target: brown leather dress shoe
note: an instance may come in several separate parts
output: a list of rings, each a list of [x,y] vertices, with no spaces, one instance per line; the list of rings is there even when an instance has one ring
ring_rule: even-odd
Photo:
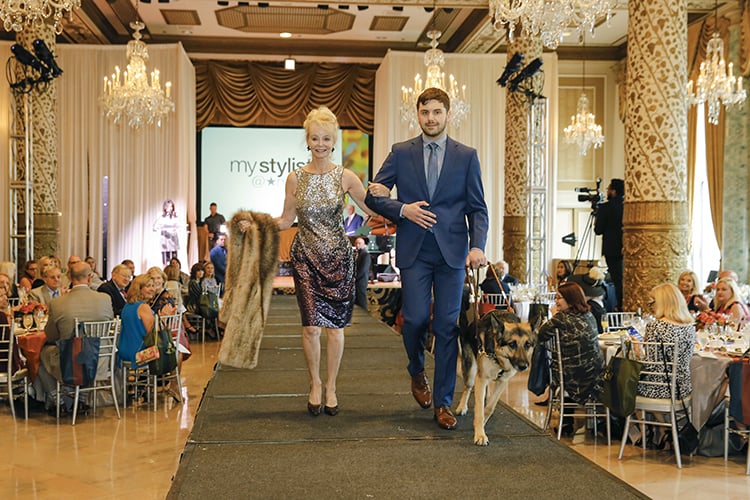
[[[411,388],[413,396],[420,406],[425,409],[430,407],[432,403],[432,395],[428,380],[424,371],[412,377]]]
[[[457,420],[448,406],[442,406],[435,409],[434,417],[440,427],[444,429],[451,430],[455,429],[457,424]]]

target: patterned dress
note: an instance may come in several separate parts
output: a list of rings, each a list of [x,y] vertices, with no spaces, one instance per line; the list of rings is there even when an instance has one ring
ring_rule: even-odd
[[[538,342],[544,342],[554,337],[555,329],[559,330],[561,355],[564,370],[565,390],[568,396],[579,404],[597,398],[601,390],[602,384],[601,377],[603,369],[603,357],[598,343],[596,323],[593,315],[589,312],[579,314],[569,311],[560,311],[540,327],[538,334]],[[557,362],[552,360],[553,385],[557,386],[556,382]]]
[[[298,230],[291,248],[291,260],[296,291],[303,326],[317,326],[329,328],[342,328],[350,322],[354,303],[354,263],[351,245],[345,234],[342,222],[344,196],[342,185],[343,167],[337,166],[328,172],[321,174],[310,173],[301,169],[297,170],[296,207]]]
[[[666,342],[664,352],[668,362],[674,359],[673,347],[669,344],[677,340],[677,383],[680,391],[677,397],[681,398],[690,395],[692,391],[690,372],[690,360],[693,354],[695,342],[695,324],[680,325],[661,320],[657,320],[648,324],[645,331],[644,340],[650,342]],[[657,386],[649,384],[638,384],[638,395],[650,398],[659,398],[666,399],[670,398],[669,388],[664,386]],[[658,374],[641,374],[641,380],[649,380],[662,382],[666,381],[666,375]],[[644,366],[644,370],[659,371],[664,372],[663,366],[656,367],[650,366]],[[661,362],[662,358],[660,347],[655,354],[657,359]]]

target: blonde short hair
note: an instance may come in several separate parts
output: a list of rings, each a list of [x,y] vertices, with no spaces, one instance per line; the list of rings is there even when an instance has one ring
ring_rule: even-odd
[[[325,129],[332,135],[334,144],[336,143],[339,124],[335,115],[328,107],[323,106],[310,111],[304,122],[303,126],[306,132],[306,136],[309,137],[311,129],[313,125],[318,125]]]
[[[678,283],[682,278],[689,275],[693,283],[693,287],[690,291],[690,295],[694,295],[699,293],[698,282],[698,278],[695,272],[688,270],[681,272],[678,278]]]
[[[732,294],[730,298],[726,302],[721,304],[714,297],[714,311],[718,311],[719,309],[735,302],[742,302],[741,296],[739,291],[739,287],[734,279],[727,277],[725,277],[718,280],[717,287],[719,283],[723,283],[730,287]]]
[[[655,287],[651,290],[651,294],[654,299],[654,314],[657,319],[664,319],[674,323],[686,325],[695,322],[687,307],[687,304],[684,297],[677,287],[671,283],[663,283]]]

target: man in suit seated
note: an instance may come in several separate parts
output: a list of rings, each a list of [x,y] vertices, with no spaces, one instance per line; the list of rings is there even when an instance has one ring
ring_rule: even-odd
[[[89,265],[84,262],[79,262],[72,265],[69,271],[71,279],[71,288],[69,292],[62,296],[53,300],[49,304],[48,320],[45,330],[47,341],[41,352],[40,358],[41,362],[38,375],[47,397],[47,406],[50,411],[55,410],[56,392],[56,380],[61,380],[60,357],[56,342],[60,340],[69,339],[75,335],[75,328],[76,318],[80,321],[101,321],[110,320],[114,318],[111,302],[107,297],[89,288],[91,277],[91,270]],[[72,398],[64,397],[61,413],[66,413],[72,411]]]
[[[53,266],[49,266],[42,273],[42,277],[44,284],[31,290],[29,294],[29,300],[38,302],[48,306],[52,300],[60,295],[60,288],[62,272],[60,268]]]
[[[507,262],[503,260],[499,260],[495,265],[495,269],[499,278],[501,282],[511,286],[516,286],[519,284],[519,280],[515,277],[509,274],[509,266]]]
[[[100,286],[97,291],[109,295],[113,312],[116,316],[120,316],[126,302],[126,298],[127,290],[131,281],[131,271],[125,264],[119,264],[113,268],[111,279]]]
[[[363,224],[364,220],[363,217],[355,212],[355,208],[351,203],[347,207],[347,211],[348,215],[344,220],[344,229],[347,236],[354,236],[359,228]]]

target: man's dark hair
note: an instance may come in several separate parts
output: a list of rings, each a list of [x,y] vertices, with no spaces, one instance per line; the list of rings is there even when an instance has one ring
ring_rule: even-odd
[[[417,111],[419,110],[419,106],[425,104],[431,100],[436,100],[440,102],[445,106],[446,112],[450,110],[450,99],[446,92],[438,88],[431,87],[426,89],[422,92],[418,98],[417,103]]]
[[[211,202],[209,206],[209,207],[216,206],[218,205],[214,202]]]
[[[610,184],[610,188],[616,192],[618,197],[624,196],[624,180],[622,179],[616,178],[612,178]]]

